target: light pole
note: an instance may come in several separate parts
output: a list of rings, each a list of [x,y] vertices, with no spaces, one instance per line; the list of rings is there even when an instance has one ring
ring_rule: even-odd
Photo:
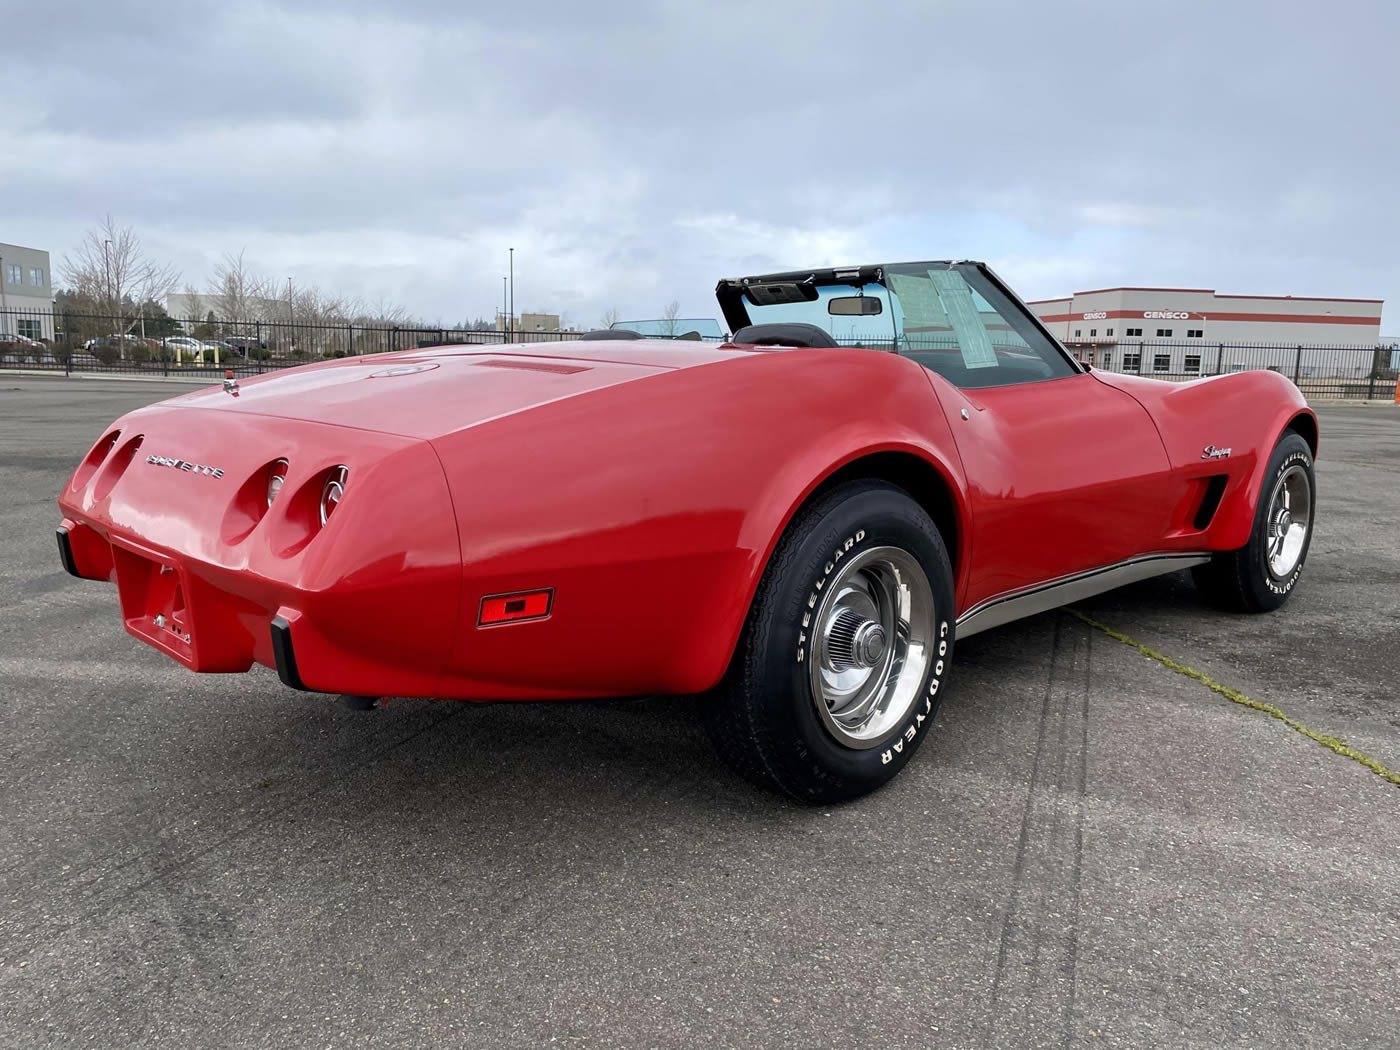
[[[503,287],[503,293],[501,317],[501,330],[503,334],[507,331],[507,313],[508,307],[507,278],[504,274],[502,277]]]
[[[112,307],[112,294],[111,273],[109,255],[109,250],[111,243],[110,239],[103,241],[104,247],[104,269],[106,277],[106,292],[109,311]]]
[[[510,278],[509,285],[510,292],[509,299],[509,308],[511,332],[511,337],[509,341],[513,344],[514,323],[515,319],[514,314],[513,283],[513,247],[509,249],[509,274]]]
[[[293,327],[294,323],[293,302],[293,278],[289,275],[287,279],[288,294],[287,294],[289,317],[289,337],[291,344],[291,348],[295,350],[295,333]]]

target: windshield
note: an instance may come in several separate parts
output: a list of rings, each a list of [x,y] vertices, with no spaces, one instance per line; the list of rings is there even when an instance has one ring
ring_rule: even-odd
[[[976,388],[1056,378],[1074,374],[1074,366],[1029,315],[975,263],[926,262],[888,265],[860,271],[881,278],[860,283],[845,283],[786,275],[745,279],[741,303],[752,325],[802,322],[825,330],[841,346],[893,351],[909,357],[961,387]]]
[[[700,339],[704,340],[721,341],[725,338],[725,334],[718,322],[711,318],[699,319],[665,318],[657,319],[626,321],[618,321],[609,326],[611,330],[623,330],[632,331],[648,337]]]

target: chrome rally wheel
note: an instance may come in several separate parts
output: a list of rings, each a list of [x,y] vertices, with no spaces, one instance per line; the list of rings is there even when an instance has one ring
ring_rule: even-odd
[[[1299,462],[1287,467],[1275,483],[1269,503],[1266,522],[1268,545],[1266,557],[1268,570],[1275,580],[1286,579],[1298,565],[1302,558],[1310,532],[1312,513],[1312,488],[1309,469]]]
[[[826,727],[840,742],[855,748],[875,747],[901,722],[917,699],[931,659],[935,637],[933,593],[924,570],[910,553],[893,546],[868,549],[848,560],[827,587],[814,619],[817,628],[808,662],[812,694]]]
[[[702,707],[707,727],[720,753],[747,778],[805,802],[826,803],[852,799],[878,788],[898,773],[930,734],[952,662],[954,635],[952,568],[943,536],[925,509],[901,488],[871,479],[846,482],[820,494],[796,513],[778,543],[760,582],[727,675]]]

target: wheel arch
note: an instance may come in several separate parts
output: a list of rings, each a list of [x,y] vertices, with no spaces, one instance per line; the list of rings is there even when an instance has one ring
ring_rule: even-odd
[[[781,519],[772,530],[761,560],[755,565],[742,606],[742,614],[729,626],[726,665],[731,662],[751,612],[758,588],[782,537],[801,510],[834,488],[849,481],[864,480],[884,481],[904,491],[928,513],[938,528],[948,550],[956,596],[960,595],[970,550],[967,503],[958,475],[935,455],[923,449],[902,445],[868,448],[854,452],[830,465],[789,502]]]
[[[1299,412],[1290,419],[1284,428],[1284,432],[1292,430],[1297,433],[1308,443],[1311,454],[1316,459],[1319,446],[1319,434],[1318,425],[1315,414],[1309,409]]]
[[[789,516],[784,528],[801,509],[837,486],[854,480],[877,480],[889,483],[903,490],[927,512],[938,528],[947,547],[955,581],[959,579],[965,535],[961,517],[962,511],[951,480],[930,460],[908,451],[891,450],[864,454],[834,469],[818,482]]]

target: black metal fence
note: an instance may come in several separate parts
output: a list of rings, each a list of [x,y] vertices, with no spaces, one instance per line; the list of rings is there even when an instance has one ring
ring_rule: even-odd
[[[1143,340],[1113,344],[1075,345],[1069,349],[1081,360],[1102,370],[1179,381],[1250,370],[1271,370],[1287,376],[1306,396],[1317,398],[1356,399],[1393,398],[1396,388],[1400,349],[1371,345],[1273,344]]]
[[[0,310],[0,368],[92,373],[215,376],[228,369],[245,374],[330,359],[446,345],[484,345],[551,342],[578,338],[579,332],[495,331],[335,322],[181,320],[41,311]],[[1395,394],[1400,348],[1354,345],[1281,344],[1138,340],[1069,345],[1070,352],[1097,369],[1177,381],[1255,369],[1268,369],[1286,375],[1307,396],[1316,398],[1389,399]],[[900,350],[958,349],[955,339],[914,336],[901,337]],[[892,345],[864,342],[868,348],[890,350]]]
[[[548,342],[576,338],[579,333],[517,330],[513,332],[338,322],[252,321],[226,322],[191,319],[151,318],[0,309],[0,369],[36,369],[48,371],[166,375],[215,375],[232,368],[236,373],[253,373],[331,359],[454,344],[471,345]]]

